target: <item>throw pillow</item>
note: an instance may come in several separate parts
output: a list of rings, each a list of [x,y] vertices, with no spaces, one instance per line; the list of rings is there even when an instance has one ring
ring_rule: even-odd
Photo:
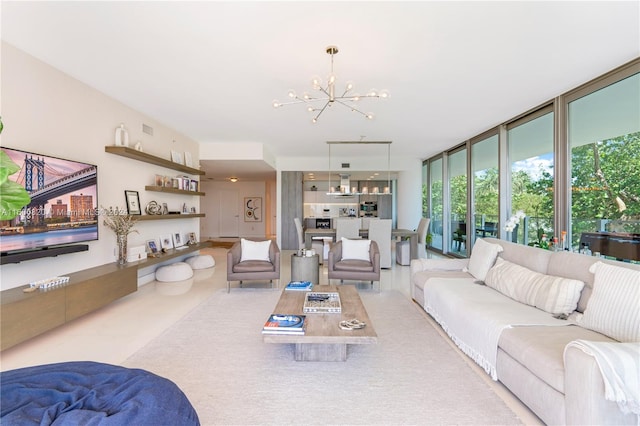
[[[370,246],[371,240],[361,239],[348,239],[343,237],[341,238],[342,246],[342,260],[361,260],[370,261]]]
[[[251,260],[255,260],[270,261],[269,252],[271,242],[270,240],[260,241],[254,241],[243,239],[241,239],[241,261]]]
[[[481,239],[477,239],[474,244],[467,268],[465,268],[465,272],[468,272],[480,281],[484,281],[487,273],[494,264],[499,253],[503,251],[502,245],[489,243]]]
[[[514,263],[498,258],[495,265],[487,273],[485,279],[486,285],[515,300],[540,309],[555,315],[560,314],[568,315],[575,310],[585,282],[577,280],[547,275],[533,271]]]
[[[583,316],[579,321],[580,326],[602,333],[621,342],[640,342],[640,271],[616,266],[597,261],[588,269],[595,274],[592,293]]]

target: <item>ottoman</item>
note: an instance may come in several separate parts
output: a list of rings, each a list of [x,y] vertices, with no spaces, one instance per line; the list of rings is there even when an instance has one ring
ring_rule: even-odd
[[[186,280],[193,277],[193,271],[190,265],[184,262],[176,262],[169,265],[160,267],[156,271],[155,275],[157,281],[166,282],[173,282]]]
[[[184,261],[194,270],[205,269],[210,268],[215,266],[215,262],[214,258],[210,255],[197,255],[188,258]]]

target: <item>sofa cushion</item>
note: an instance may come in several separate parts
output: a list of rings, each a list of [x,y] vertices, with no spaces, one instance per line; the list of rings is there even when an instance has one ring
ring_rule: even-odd
[[[271,243],[271,240],[259,241],[255,241],[247,240],[243,238],[241,241],[241,262],[244,261],[251,260],[270,261],[269,255],[269,251]]]
[[[373,264],[368,260],[364,261],[362,260],[349,259],[336,262],[333,268],[337,271],[365,272],[373,272],[374,268]]]
[[[238,263],[234,265],[232,269],[234,273],[257,272],[264,272],[275,271],[275,267],[272,263],[268,261],[258,260],[247,260]]]
[[[574,340],[581,339],[595,341],[614,341],[608,337],[596,332],[577,326],[554,327],[544,326],[533,326],[519,327],[515,326],[504,330],[500,336],[498,345],[507,354],[530,371],[540,379],[558,391],[564,394],[564,365],[563,356],[565,345]]]
[[[468,265],[466,269],[471,274],[477,279],[483,282],[487,273],[494,264],[499,253],[503,251],[503,247],[498,244],[492,244],[484,241],[484,240],[480,238],[475,241]]]
[[[499,239],[487,237],[484,241],[494,244],[498,244],[502,246],[504,250],[499,256],[503,259],[525,267],[534,271],[546,274],[549,273],[547,269],[551,256],[555,253],[551,251]]]
[[[602,262],[596,262],[588,269],[595,274],[592,294],[583,316],[579,321],[580,325],[607,335],[622,342],[629,342],[640,341],[640,310],[638,306],[640,299],[640,271],[635,271],[627,268],[610,265]]]
[[[486,284],[507,296],[522,303],[536,307],[552,314],[569,314],[575,310],[584,283],[581,281],[547,275],[532,271],[522,266],[498,258],[495,265],[488,272],[485,279]]]
[[[371,240],[363,239],[353,239],[341,238],[342,244],[342,260],[361,260],[369,262],[371,258],[370,253],[370,248]]]

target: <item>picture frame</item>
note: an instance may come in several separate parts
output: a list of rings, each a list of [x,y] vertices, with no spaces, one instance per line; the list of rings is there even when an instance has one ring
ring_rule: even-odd
[[[194,232],[189,232],[188,235],[188,244],[191,245],[197,244],[196,233]]]
[[[173,247],[173,242],[171,234],[165,234],[161,236],[160,237],[160,243],[161,247],[163,250],[172,249]]]
[[[184,165],[183,160],[182,154],[179,152],[172,150],[171,151],[171,158],[172,162]]]
[[[165,176],[156,174],[154,182],[156,186],[163,187],[164,185],[164,177]]]
[[[244,197],[244,222],[262,222],[262,197]]]
[[[130,215],[141,215],[142,213],[139,197],[139,192],[130,190],[125,190],[125,196],[127,208],[127,213]]]
[[[145,244],[147,249],[147,252],[153,254],[157,253],[160,251],[158,247],[158,242],[154,239],[149,239],[151,240],[147,240]]]
[[[191,153],[187,151],[185,151],[184,154],[184,165],[188,167],[193,167],[193,161]]]
[[[176,232],[172,234],[173,240],[173,244],[175,248],[180,247],[184,245],[184,242],[181,233],[177,232]]]
[[[192,191],[198,191],[198,181],[193,179],[190,180],[190,185],[189,190]]]

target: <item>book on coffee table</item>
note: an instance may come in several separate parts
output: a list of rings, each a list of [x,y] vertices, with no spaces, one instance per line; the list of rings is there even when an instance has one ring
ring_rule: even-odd
[[[304,334],[305,328],[305,315],[277,314],[271,314],[265,323],[262,332],[265,334]]]
[[[285,288],[285,290],[302,291],[310,291],[313,287],[313,283],[309,281],[291,281]]]
[[[305,296],[305,301],[303,307],[303,313],[341,313],[341,306],[340,297],[338,292],[308,292]]]

